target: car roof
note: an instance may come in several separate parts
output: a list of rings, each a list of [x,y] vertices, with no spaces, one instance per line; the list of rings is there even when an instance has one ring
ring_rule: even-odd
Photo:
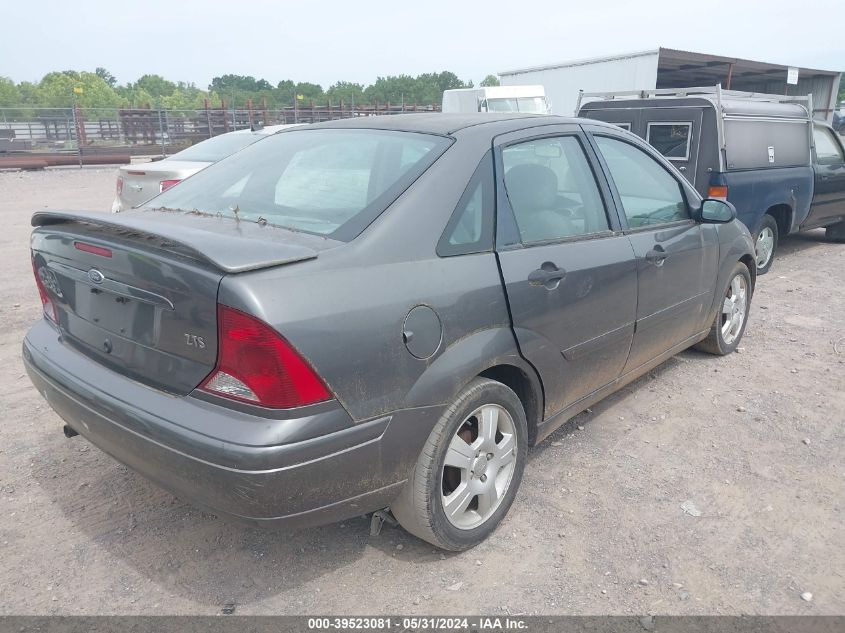
[[[312,124],[307,127],[313,129],[337,128],[344,129],[376,129],[441,134],[447,135],[469,127],[498,123],[497,129],[510,127],[515,130],[540,125],[576,123],[581,121],[571,118],[548,115],[536,115],[513,113],[413,113],[351,118]],[[509,121],[512,125],[508,126]]]

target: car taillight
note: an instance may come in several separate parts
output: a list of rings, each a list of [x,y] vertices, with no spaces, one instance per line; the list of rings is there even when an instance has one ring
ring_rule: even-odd
[[[709,188],[707,198],[713,198],[727,200],[728,194],[728,186],[715,186],[711,185]]]
[[[32,260],[33,273],[42,304],[43,312],[46,317],[54,322],[58,321],[55,306],[47,290],[43,276],[50,275],[49,279],[54,280],[56,284],[58,283],[53,272],[46,268],[38,266],[35,256]]]
[[[117,178],[116,185],[116,194],[119,198],[122,194],[123,188],[124,183],[122,175]]]
[[[169,179],[160,181],[160,192],[163,192],[181,182],[181,179]]]
[[[203,390],[226,398],[271,408],[293,408],[327,400],[332,397],[327,387],[316,373],[291,345],[272,328],[256,318],[224,305],[218,305],[218,354],[215,368],[199,387]]]

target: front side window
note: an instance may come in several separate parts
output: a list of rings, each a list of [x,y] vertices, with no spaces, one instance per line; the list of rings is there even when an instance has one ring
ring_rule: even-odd
[[[211,166],[151,200],[146,206],[202,212],[253,221],[263,220],[272,225],[323,235],[346,241],[353,238],[395,200],[451,144],[449,139],[435,135],[378,130],[316,129],[291,131],[273,135]]]
[[[575,136],[558,137],[539,139],[508,146],[502,152],[505,187],[522,242],[527,243],[587,235],[609,230],[606,212],[597,184],[581,144]]]
[[[689,160],[692,123],[662,123],[648,122],[647,127],[647,141],[664,156],[670,160]]]
[[[833,137],[829,129],[814,126],[813,133],[815,144],[816,157],[818,164],[827,165],[840,164],[845,162],[840,145]]]
[[[690,219],[689,213],[680,183],[661,165],[652,157],[642,150],[629,143],[603,136],[596,136],[595,140],[607,164],[612,179],[620,196],[629,227],[633,228],[670,223]]]

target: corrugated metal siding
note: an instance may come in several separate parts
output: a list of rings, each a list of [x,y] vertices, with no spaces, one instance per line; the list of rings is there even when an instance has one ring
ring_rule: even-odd
[[[658,51],[628,57],[605,60],[598,60],[562,66],[499,73],[502,85],[542,84],[545,88],[547,97],[551,100],[552,112],[557,115],[572,116],[576,106],[579,90],[587,92],[652,89],[656,86],[658,59],[659,55]]]

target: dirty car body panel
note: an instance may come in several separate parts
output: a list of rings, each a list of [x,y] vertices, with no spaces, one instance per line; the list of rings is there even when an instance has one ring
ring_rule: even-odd
[[[461,389],[479,375],[508,380],[525,406],[532,441],[537,442],[578,411],[705,336],[721,304],[720,293],[734,265],[754,253],[750,235],[737,221],[716,225],[684,221],[686,255],[669,257],[648,282],[641,281],[648,265],[635,240],[672,238],[628,227],[617,191],[596,146],[593,134],[622,135],[678,180],[692,218],[702,199],[664,159],[632,136],[602,124],[548,116],[436,114],[330,122],[282,132],[212,166],[157,199],[153,206],[110,215],[49,211],[34,215],[33,260],[47,316],[30,330],[23,344],[23,359],[33,383],[70,427],[112,456],[176,494],[220,514],[260,525],[306,526],[339,520],[388,506],[400,492],[433,427]],[[226,356],[225,319],[243,317],[275,334],[327,396],[296,406],[267,406],[226,376],[217,391],[211,388]],[[511,160],[529,177],[558,173],[559,200],[568,204],[564,220],[539,208],[528,230],[502,168]],[[640,360],[629,366],[644,316],[636,311],[644,287],[658,306],[661,285],[667,293],[690,291],[695,309],[669,311],[685,324],[669,338],[652,336],[640,341]],[[308,157],[311,148],[346,140],[351,170]],[[345,198],[329,208],[288,203],[311,190]],[[267,152],[281,156],[275,175],[248,163],[265,164]],[[537,241],[528,235],[550,228],[575,232]],[[594,203],[601,205],[598,229],[587,227]],[[254,206],[262,195],[281,200],[262,210]],[[516,231],[507,236],[502,222],[509,213]],[[364,163],[371,166],[369,182],[361,182]],[[225,199],[219,208],[207,208],[215,195]],[[345,208],[357,204],[364,210],[350,214]]]

